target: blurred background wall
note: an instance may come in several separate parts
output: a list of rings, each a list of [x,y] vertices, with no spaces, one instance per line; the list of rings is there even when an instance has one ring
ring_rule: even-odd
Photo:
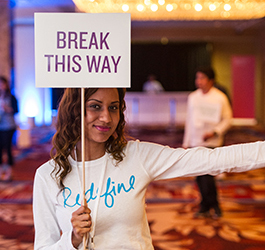
[[[239,111],[244,113],[247,106],[254,106],[253,114],[238,118],[252,118],[260,124],[265,124],[264,96],[265,74],[265,47],[264,43],[265,35],[265,19],[261,18],[252,20],[236,20],[186,21],[182,20],[174,21],[132,21],[132,86],[129,92],[140,92],[148,74],[155,73],[167,91],[188,92],[194,89],[194,69],[201,64],[212,64],[217,74],[217,81],[226,88],[232,100],[236,95],[240,101],[246,95],[249,100],[244,99]],[[34,69],[34,12],[75,12],[76,8],[72,0],[45,0],[39,1],[19,0],[1,1],[1,20],[0,24],[1,34],[0,56],[1,74],[8,75],[13,68],[13,80],[20,107],[19,119],[21,123],[27,122],[28,117],[34,117],[36,125],[51,124],[54,110],[57,106],[58,99],[61,93],[61,89],[35,89]],[[242,85],[242,91],[238,92],[238,88],[234,88],[236,84]],[[249,61],[250,57],[252,65],[247,71]],[[13,36],[13,44],[10,40],[10,31]],[[248,81],[245,81],[246,77],[250,77]],[[242,93],[248,89],[253,90]],[[166,53],[167,57],[163,58]]]

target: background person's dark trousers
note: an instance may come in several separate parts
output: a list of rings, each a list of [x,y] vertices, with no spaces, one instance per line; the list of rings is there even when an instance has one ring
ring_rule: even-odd
[[[201,194],[201,200],[199,214],[204,215],[210,215],[209,213],[211,208],[213,208],[215,213],[214,216],[219,217],[221,216],[221,211],[219,207],[219,205],[217,191],[215,180],[214,176],[208,175],[204,175],[202,176],[197,176],[196,179],[197,184]]]

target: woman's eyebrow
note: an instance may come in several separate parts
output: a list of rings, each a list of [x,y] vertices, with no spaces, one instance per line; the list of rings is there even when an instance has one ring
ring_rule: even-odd
[[[90,101],[96,101],[100,103],[102,103],[102,101],[95,99],[88,99],[88,103]]]
[[[88,102],[91,101],[95,101],[100,103],[104,103],[102,101],[95,99],[89,99]],[[120,103],[120,101],[116,100],[118,101],[114,101],[110,103],[112,104],[117,103]]]

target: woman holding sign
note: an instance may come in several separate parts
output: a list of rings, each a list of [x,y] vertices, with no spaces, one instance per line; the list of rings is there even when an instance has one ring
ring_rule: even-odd
[[[35,229],[35,250],[43,249],[62,249],[66,250],[83,249],[82,239],[85,234],[89,233],[92,242],[91,249],[142,249],[149,250],[153,249],[145,208],[145,192],[148,185],[151,181],[188,176],[196,176],[206,174],[216,175],[222,172],[241,172],[265,166],[265,142],[258,142],[213,149],[199,148],[185,149],[181,148],[175,149],[151,143],[136,141],[126,141],[124,134],[125,122],[124,118],[125,104],[124,97],[125,93],[124,89],[109,88],[93,89],[85,89],[85,163],[86,177],[85,196],[88,208],[82,204],[81,174],[82,174],[80,135],[81,111],[80,89],[66,89],[59,106],[58,115],[57,131],[53,139],[52,159],[37,170],[34,182],[33,208]]]

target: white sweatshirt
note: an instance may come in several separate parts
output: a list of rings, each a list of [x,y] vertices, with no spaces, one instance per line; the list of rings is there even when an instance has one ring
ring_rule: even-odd
[[[156,180],[187,176],[194,176],[206,174],[216,175],[222,172],[242,172],[265,166],[265,142],[237,145],[215,149],[195,148],[185,150],[181,148],[175,149],[155,144],[136,141],[130,141],[126,147],[124,160],[116,167],[109,154],[105,154],[102,158],[85,163],[86,173],[86,197],[89,207],[92,211],[91,217],[95,231],[95,249],[106,250],[114,249],[127,250],[149,250],[153,249],[145,208],[145,194],[147,186],[151,181]],[[67,176],[64,182],[65,188],[62,192],[51,175],[54,163],[50,161],[44,164],[37,170],[34,181],[33,208],[35,231],[35,250],[74,250],[71,241],[72,226],[70,221],[72,212],[79,208],[81,201],[81,185],[80,178],[82,171],[81,162],[76,163],[71,157],[69,159],[73,169]],[[95,204],[98,197],[97,190],[101,189],[98,208]],[[81,244],[78,249],[83,249]]]

